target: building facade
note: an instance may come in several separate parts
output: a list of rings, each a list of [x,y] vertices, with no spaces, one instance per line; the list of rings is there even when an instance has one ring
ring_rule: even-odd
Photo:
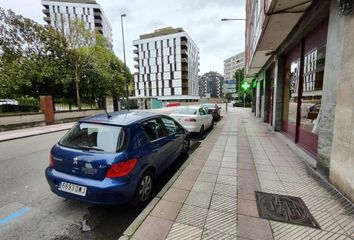
[[[301,4],[301,1],[293,1],[280,0],[276,1],[247,1],[246,58],[246,73],[249,77],[253,77],[254,95],[254,114],[269,124],[275,131],[279,131],[301,148],[314,160],[316,169],[330,179],[332,183],[353,201],[354,197],[354,141],[353,137],[354,121],[354,100],[353,96],[354,76],[354,62],[353,58],[354,46],[352,42],[354,35],[354,22],[353,3],[346,4],[342,1],[333,0],[329,1],[312,1]],[[282,11],[285,7],[288,11]],[[263,9],[267,10],[264,15]]]
[[[216,72],[213,71],[209,71],[211,72],[206,73],[199,77],[199,95],[200,97],[209,98],[220,98],[223,96],[222,93],[222,85],[224,78],[222,75]]]
[[[199,99],[199,83],[198,79],[199,69],[199,48],[182,28],[172,28],[170,27],[156,30],[152,33],[141,35],[138,40],[133,41],[135,55],[134,59],[136,63],[134,67],[138,70],[134,75],[134,86],[135,98],[147,99],[152,98],[162,101],[194,101]]]
[[[110,24],[103,10],[99,4],[94,0],[42,0],[41,2],[44,7],[43,12],[45,14],[44,21],[48,24],[61,31],[65,34],[69,34],[72,22],[76,20],[80,20],[86,24],[86,28],[92,31],[98,32],[104,36],[112,46],[113,39],[112,38],[112,29]]]
[[[245,54],[246,53],[242,52],[235,55],[224,60],[224,76],[225,80],[231,80],[236,78],[234,76],[237,69],[241,69],[244,68],[244,63],[245,65],[244,58]]]

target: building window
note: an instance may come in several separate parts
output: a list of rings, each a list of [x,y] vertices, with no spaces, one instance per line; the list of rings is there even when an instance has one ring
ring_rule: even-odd
[[[57,6],[57,12],[60,13],[60,8],[61,7]]]
[[[84,6],[83,10],[83,14],[86,15],[86,10]]]
[[[90,8],[87,8],[87,14],[90,15]]]
[[[76,7],[73,7],[73,11],[75,15],[76,13]]]
[[[66,7],[66,13],[69,14],[69,9],[70,8]]]

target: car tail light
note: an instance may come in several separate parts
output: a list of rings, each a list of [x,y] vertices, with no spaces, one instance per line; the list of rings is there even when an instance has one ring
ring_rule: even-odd
[[[49,160],[49,167],[54,167],[54,160],[52,155],[50,155]]]
[[[185,119],[184,120],[184,121],[191,122],[196,122],[196,119],[192,118],[187,118]]]
[[[115,178],[122,177],[127,175],[135,168],[137,161],[137,159],[133,159],[123,162],[116,163],[111,165],[106,175],[107,178]]]

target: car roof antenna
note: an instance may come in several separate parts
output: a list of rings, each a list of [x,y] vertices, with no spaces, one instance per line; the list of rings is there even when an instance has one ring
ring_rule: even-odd
[[[104,107],[104,109],[108,119],[112,117],[113,116],[109,115],[106,109],[106,107]]]

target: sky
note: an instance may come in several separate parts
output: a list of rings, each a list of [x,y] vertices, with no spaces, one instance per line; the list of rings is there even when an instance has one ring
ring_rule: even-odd
[[[244,35],[245,21],[221,21],[221,18],[245,18],[245,0],[135,0],[95,0],[100,4],[108,18],[112,26],[113,36],[113,49],[116,55],[123,60],[123,53],[120,15],[124,13],[128,16],[124,20],[124,29],[127,66],[135,73],[133,57],[134,59],[132,41],[138,39],[139,35],[153,32],[155,29],[167,27],[182,27],[199,47],[200,53],[200,75],[210,71],[216,71],[223,74],[223,61],[227,58],[244,51]],[[42,10],[43,8],[39,0],[0,0],[0,7],[7,9],[12,9],[15,13],[34,20],[40,23],[44,24]]]

